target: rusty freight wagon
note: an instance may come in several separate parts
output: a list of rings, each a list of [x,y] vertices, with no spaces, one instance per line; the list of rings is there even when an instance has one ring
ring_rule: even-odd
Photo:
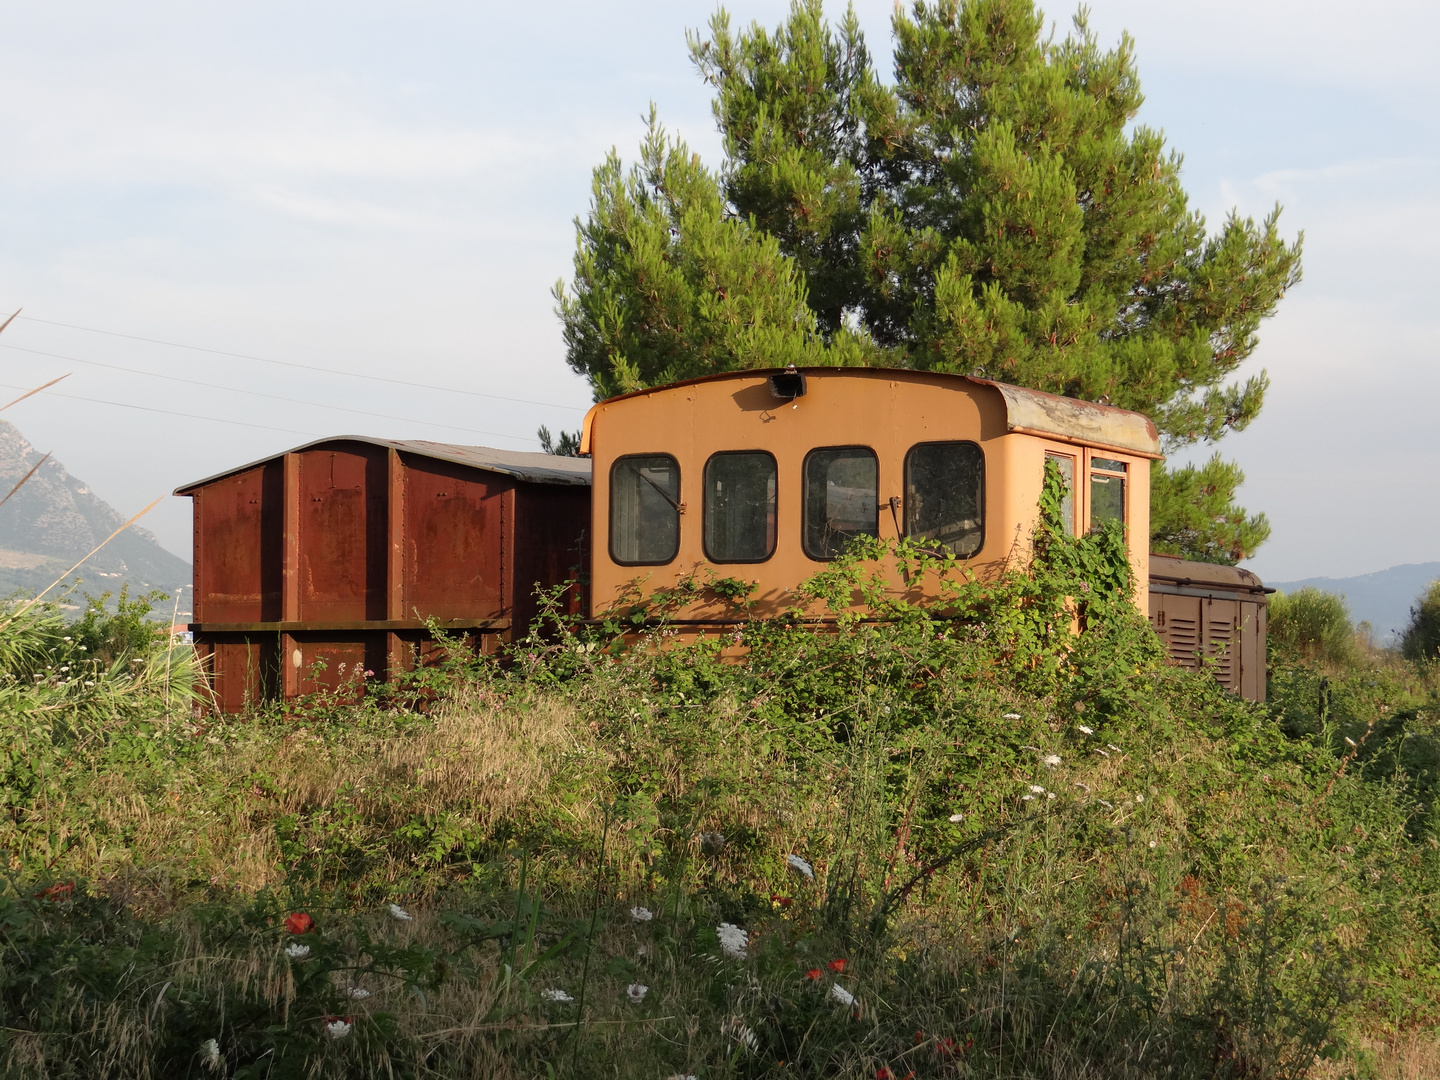
[[[186,485],[175,492],[193,499],[194,545],[193,641],[210,669],[215,703],[224,712],[238,711],[251,702],[357,685],[368,671],[374,679],[411,662],[426,647],[428,619],[488,650],[525,627],[534,613],[534,588],[572,578],[582,564],[589,513],[589,461],[429,442],[342,436],[316,442]]]

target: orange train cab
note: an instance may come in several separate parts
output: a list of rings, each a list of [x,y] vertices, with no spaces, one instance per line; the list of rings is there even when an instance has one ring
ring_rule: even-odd
[[[644,390],[598,402],[585,417],[581,449],[592,461],[591,610],[596,617],[617,603],[707,572],[757,583],[753,615],[771,617],[793,606],[795,587],[834,559],[854,536],[911,537],[948,548],[981,579],[1027,561],[1047,457],[1054,460],[1069,482],[1068,525],[1079,532],[1108,517],[1125,522],[1139,608],[1148,609],[1149,463],[1161,457],[1156,427],[1142,414],[964,376],[892,369],[812,368],[727,373]],[[675,623],[696,628],[734,622],[734,609],[712,596],[676,612]]]

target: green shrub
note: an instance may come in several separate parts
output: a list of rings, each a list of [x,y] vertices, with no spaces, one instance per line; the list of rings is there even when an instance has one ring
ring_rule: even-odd
[[[1432,661],[1440,659],[1440,580],[1436,580],[1419,598],[1411,610],[1410,622],[1402,638],[1402,653],[1407,659]]]
[[[1307,585],[1290,594],[1276,593],[1269,599],[1268,618],[1268,636],[1271,643],[1305,660],[1318,661],[1339,667],[1353,663],[1357,657],[1355,633],[1344,598]]]

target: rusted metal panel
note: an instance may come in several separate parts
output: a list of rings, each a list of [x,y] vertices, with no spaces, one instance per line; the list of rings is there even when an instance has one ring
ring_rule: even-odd
[[[266,639],[224,636],[204,644],[202,662],[211,674],[210,687],[218,710],[228,713],[239,712],[274,696],[278,664],[276,642],[273,636]]]
[[[1152,554],[1149,587],[1149,619],[1165,645],[1170,663],[1191,670],[1199,670],[1203,660],[1223,686],[1250,700],[1265,701],[1267,589],[1256,575],[1242,568],[1194,562]]]
[[[588,535],[591,508],[589,490],[524,484],[516,489],[514,541],[514,577],[517,584],[514,600],[513,622],[518,629],[528,626],[538,610],[534,586],[551,587],[564,583],[573,584],[566,596],[566,614],[579,615],[588,611],[588,600],[583,589],[589,562]]]
[[[384,513],[387,489],[385,452],[367,447],[354,449],[321,449],[299,453],[299,535],[298,620],[303,621],[322,620],[360,620],[384,618],[387,525]]]
[[[280,562],[280,521],[283,480],[279,464],[270,463],[230,477],[197,493],[194,509],[196,551],[195,619],[213,621],[256,621],[279,618],[281,597]]]
[[[500,501],[513,484],[509,479],[445,461],[402,455],[404,466],[403,521],[403,617],[450,619],[499,618],[503,609]]]

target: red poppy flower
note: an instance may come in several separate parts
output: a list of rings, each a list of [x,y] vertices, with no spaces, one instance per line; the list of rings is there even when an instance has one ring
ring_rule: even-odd
[[[788,896],[771,895],[772,902],[782,908],[788,908],[793,902],[793,898]]]
[[[917,1046],[924,1041],[925,1037],[923,1031],[917,1030],[914,1035],[914,1042]]]
[[[298,935],[310,932],[314,927],[314,920],[308,913],[302,912],[288,914],[284,921],[285,928],[289,933]]]
[[[886,1067],[882,1066],[877,1070],[876,1075],[877,1080],[894,1080],[893,1073]]]
[[[821,979],[823,972],[818,968],[811,968],[806,973],[806,978],[815,981]]]
[[[845,969],[847,961],[845,958],[831,960],[826,966],[832,971],[838,973],[843,973]]]

